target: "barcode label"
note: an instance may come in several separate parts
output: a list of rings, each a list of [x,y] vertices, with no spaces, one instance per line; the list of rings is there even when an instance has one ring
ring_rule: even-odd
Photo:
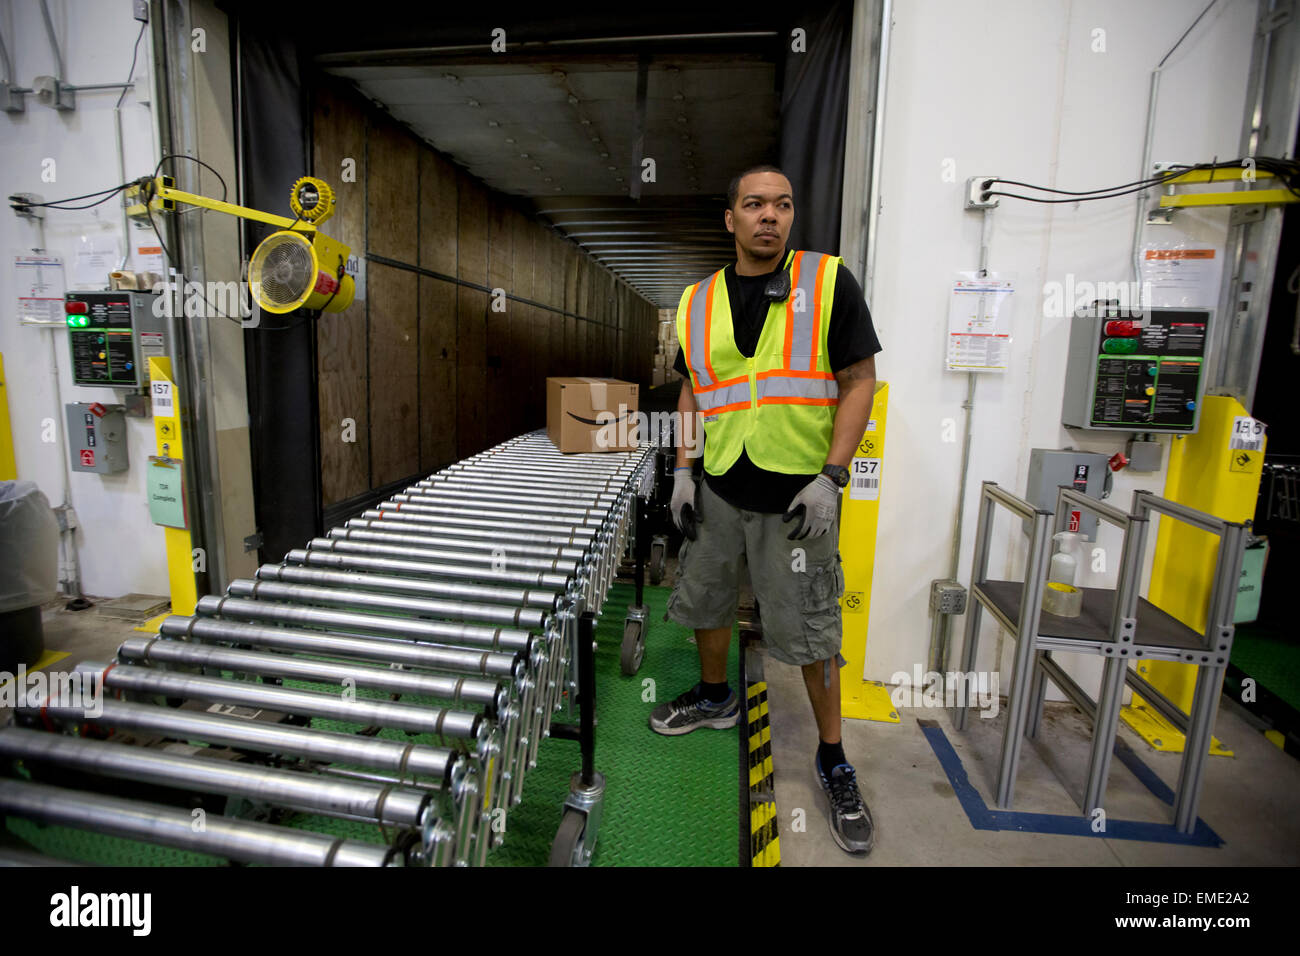
[[[879,496],[882,465],[882,460],[878,458],[855,457],[852,461],[849,490],[850,498],[856,500],[877,500]]]
[[[1265,423],[1247,416],[1236,416],[1234,420],[1233,428],[1230,438],[1230,449],[1239,450],[1262,451],[1265,432]]]

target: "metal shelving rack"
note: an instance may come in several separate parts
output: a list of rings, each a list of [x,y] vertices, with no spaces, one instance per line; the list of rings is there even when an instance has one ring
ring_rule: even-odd
[[[1083,808],[1086,814],[1102,806],[1126,682],[1186,736],[1174,806],[1174,824],[1180,833],[1192,833],[1220,690],[1231,651],[1236,590],[1248,534],[1247,525],[1229,522],[1141,490],[1135,492],[1129,514],[1062,485],[1054,516],[987,481],[982,486],[971,582],[972,604],[966,618],[961,672],[971,674],[977,654],[981,611],[987,611],[1017,641],[997,781],[996,806],[1010,809],[1023,738],[1038,736],[1047,681],[1056,685],[1094,724]],[[1152,512],[1194,525],[1219,537],[1204,635],[1170,616],[1140,596],[1141,571]],[[1084,510],[1121,529],[1123,541],[1116,589],[1083,588],[1083,610],[1078,618],[1061,618],[1040,609],[1050,561],[1052,533],[1065,528],[1070,510]],[[1030,544],[1024,582],[990,580],[987,575],[994,511],[1000,505],[1030,523]],[[1127,665],[1138,658],[1186,662],[1198,668],[1190,716]],[[1055,652],[1092,654],[1106,657],[1098,699],[1094,701],[1052,658]],[[965,730],[969,707],[963,694],[953,714],[955,729]]]

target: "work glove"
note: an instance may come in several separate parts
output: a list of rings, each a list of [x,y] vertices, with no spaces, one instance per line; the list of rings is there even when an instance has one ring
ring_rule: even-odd
[[[697,484],[693,477],[691,467],[679,467],[674,470],[674,483],[670,507],[674,524],[690,540],[696,540],[696,524],[699,519],[699,508]]]
[[[827,475],[818,475],[795,496],[782,520],[787,522],[799,517],[799,523],[787,537],[791,540],[802,540],[810,537],[815,538],[826,534],[833,524],[837,511],[839,488]]]

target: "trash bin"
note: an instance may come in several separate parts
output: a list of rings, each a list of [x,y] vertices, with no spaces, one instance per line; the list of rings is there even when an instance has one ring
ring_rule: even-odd
[[[35,483],[28,481],[0,481],[0,672],[16,673],[18,665],[33,666],[44,651],[41,606],[56,596],[59,537],[57,522],[47,499]]]

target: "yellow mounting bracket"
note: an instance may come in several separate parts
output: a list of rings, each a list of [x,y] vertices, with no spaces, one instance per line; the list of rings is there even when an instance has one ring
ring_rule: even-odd
[[[132,219],[147,220],[149,212],[171,211],[175,209],[177,203],[209,209],[238,217],[266,223],[284,229],[313,234],[317,231],[316,223],[286,217],[176,189],[172,177],[158,176],[153,183],[152,196],[146,210],[145,199],[145,189],[139,184],[131,185],[126,191],[126,213]]]
[[[1160,197],[1159,207],[1189,207],[1247,205],[1271,205],[1298,202],[1300,198],[1286,188],[1266,189],[1236,189],[1229,191],[1166,194]],[[1233,185],[1274,178],[1274,173],[1263,170],[1252,170],[1252,180],[1243,180],[1238,171],[1219,169],[1199,169],[1190,171],[1166,181],[1163,186],[1174,186],[1192,184],[1216,184]]]

